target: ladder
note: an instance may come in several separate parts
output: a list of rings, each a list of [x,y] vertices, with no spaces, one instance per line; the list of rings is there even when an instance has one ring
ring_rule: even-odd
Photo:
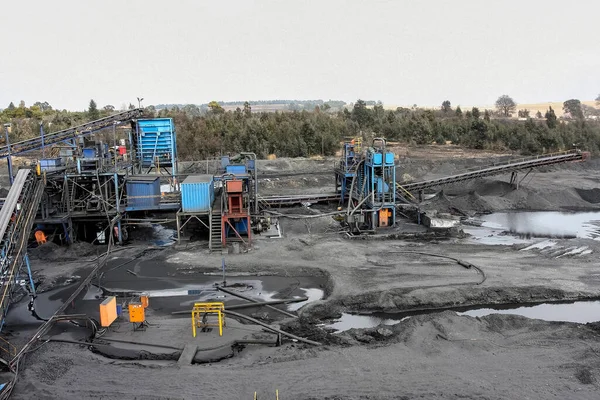
[[[209,247],[211,251],[218,251],[222,250],[222,224],[221,215],[213,212],[210,217],[210,230]]]

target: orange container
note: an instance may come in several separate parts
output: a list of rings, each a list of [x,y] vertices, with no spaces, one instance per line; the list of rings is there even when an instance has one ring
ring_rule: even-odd
[[[226,184],[228,193],[241,193],[242,191],[242,181],[240,180],[228,180]]]
[[[141,295],[140,297],[141,303],[143,306],[143,308],[147,308],[149,305],[149,296],[147,295]]]
[[[135,323],[141,323],[145,321],[145,310],[142,304],[143,303],[129,303],[128,310],[129,308],[129,318],[130,322]]]
[[[100,322],[102,327],[108,327],[116,320],[117,316],[116,297],[112,296],[104,300],[100,305]]]

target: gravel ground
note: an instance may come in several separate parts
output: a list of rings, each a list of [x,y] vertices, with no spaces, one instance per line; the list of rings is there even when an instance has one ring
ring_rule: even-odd
[[[324,280],[325,299],[302,307],[300,322],[279,321],[284,328],[316,338],[324,343],[320,348],[286,341],[281,347],[250,346],[219,362],[178,367],[176,360],[114,360],[94,353],[82,345],[49,342],[28,357],[14,393],[14,399],[86,399],[190,399],[197,398],[250,399],[257,390],[261,398],[273,398],[277,388],[282,399],[501,399],[512,398],[535,399],[561,398],[596,399],[600,397],[600,325],[548,322],[507,315],[473,318],[448,311],[416,316],[393,326],[348,331],[333,336],[315,324],[346,312],[393,312],[462,305],[521,303],[600,298],[600,265],[597,260],[600,242],[589,239],[556,239],[556,246],[566,249],[585,245],[591,252],[559,257],[547,249],[523,250],[526,245],[488,246],[457,238],[423,241],[383,240],[348,240],[335,233],[335,223],[329,219],[318,219],[309,226],[301,221],[282,219],[283,239],[258,240],[251,253],[226,256],[228,273],[280,276],[318,276]],[[516,209],[595,209],[599,203],[600,164],[593,162],[551,168],[539,173],[515,192],[502,176],[447,189],[430,203],[432,208],[451,205],[469,213]],[[222,255],[208,253],[203,247],[181,245],[147,256],[164,268],[164,280],[200,276],[218,271]],[[446,152],[437,160],[405,159],[406,173],[417,178],[429,177],[484,163],[488,158],[456,159]],[[485,275],[451,261],[414,252],[438,254],[459,258],[480,267]],[[56,261],[33,260],[33,268],[50,271]],[[170,343],[170,339],[156,330],[156,339]],[[294,168],[302,168],[303,161],[287,162]],[[132,264],[128,268],[137,272],[142,264]]]

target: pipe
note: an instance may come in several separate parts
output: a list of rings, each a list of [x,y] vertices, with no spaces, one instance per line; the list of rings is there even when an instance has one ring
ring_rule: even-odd
[[[239,154],[243,156],[247,155],[251,156],[254,161],[254,186],[255,184],[254,193],[254,211],[256,216],[257,216],[259,212],[258,205],[258,183],[257,162],[257,157],[255,153],[249,152],[243,152]]]
[[[245,319],[258,325],[260,325],[272,331],[291,338],[310,345],[320,346],[321,343],[300,337],[273,327],[267,324],[242,314],[233,311],[225,310],[225,314]]]
[[[253,303],[247,303],[227,306],[228,310],[236,309],[240,309],[264,306],[269,305],[282,304],[293,303],[305,301],[309,299],[306,297],[295,299],[288,299],[269,301]],[[172,315],[186,315],[190,314],[190,311],[186,310],[184,311],[175,311],[170,314]]]
[[[415,251],[390,251],[387,253],[394,254],[412,254],[423,255],[440,258],[448,259],[454,261],[461,266],[467,269],[474,269],[482,275],[482,280],[475,284],[479,285],[485,282],[487,278],[483,270],[479,267],[471,263],[454,257],[438,254],[425,252]]]
[[[259,303],[259,301],[250,297],[242,295],[233,291],[231,291],[220,286],[219,285],[216,289],[222,291],[229,294],[243,299],[254,303]],[[288,312],[269,305],[264,306],[274,311],[276,311],[293,318],[298,318],[298,316]]]

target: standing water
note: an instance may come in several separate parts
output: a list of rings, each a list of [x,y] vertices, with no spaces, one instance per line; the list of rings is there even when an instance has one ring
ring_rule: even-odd
[[[477,217],[483,223],[477,227],[466,227],[464,231],[472,235],[478,243],[487,244],[504,244],[509,245],[521,243],[529,243],[531,237],[578,238],[600,240],[600,212],[578,212],[574,213],[560,212],[507,212],[505,213],[494,213]]]

